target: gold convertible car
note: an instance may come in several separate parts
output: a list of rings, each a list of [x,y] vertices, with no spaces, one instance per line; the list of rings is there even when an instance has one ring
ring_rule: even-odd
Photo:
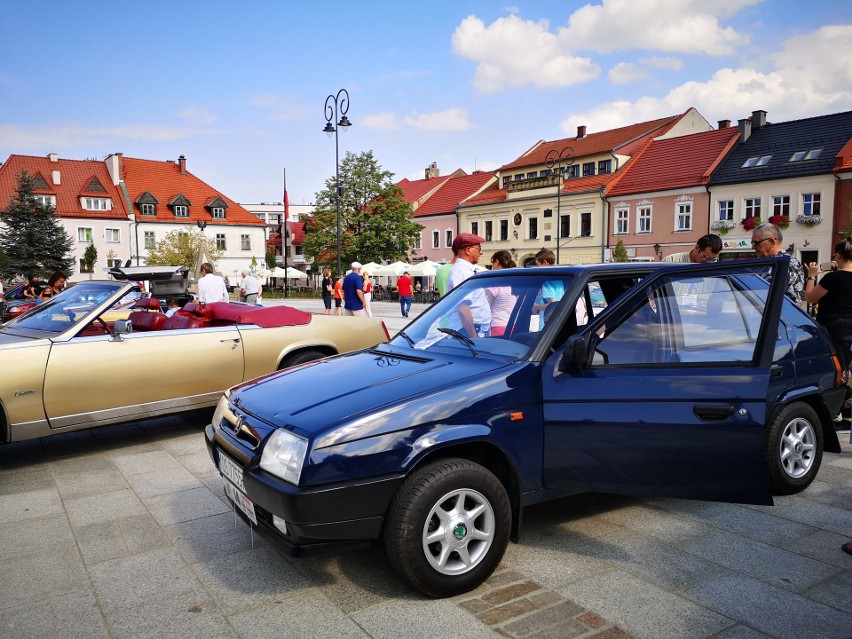
[[[115,319],[115,309],[140,292],[137,281],[84,281],[0,327],[0,444],[213,406],[226,388],[264,374],[319,358],[369,347],[389,339],[385,324],[372,318],[317,316],[286,306],[263,307],[237,303],[187,304],[170,318],[165,316],[156,297],[139,297],[127,319]]]

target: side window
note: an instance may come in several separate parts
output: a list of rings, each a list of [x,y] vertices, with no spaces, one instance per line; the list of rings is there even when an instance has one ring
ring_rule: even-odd
[[[616,326],[603,328],[603,336],[596,347],[593,365],[668,365],[679,363],[750,362],[754,357],[765,302],[758,292],[740,287],[728,276],[665,280],[649,290],[637,308]]]

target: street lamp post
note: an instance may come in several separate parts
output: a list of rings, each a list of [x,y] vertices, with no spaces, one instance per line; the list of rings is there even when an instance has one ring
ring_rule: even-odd
[[[336,229],[337,251],[337,275],[342,274],[341,257],[340,201],[344,191],[339,181],[339,146],[338,133],[341,126],[345,130],[352,124],[346,115],[349,107],[349,93],[344,89],[340,89],[336,95],[332,94],[326,98],[324,109],[326,124],[323,130],[330,137],[334,134],[335,142],[335,172],[336,200]]]
[[[545,160],[545,164],[548,169],[552,169],[555,165],[557,168],[557,218],[556,222],[557,226],[556,233],[556,264],[560,264],[560,242],[561,220],[561,195],[563,176],[563,171],[572,165],[575,158],[575,154],[572,147],[565,147],[557,153],[556,149],[551,149],[547,154]]]

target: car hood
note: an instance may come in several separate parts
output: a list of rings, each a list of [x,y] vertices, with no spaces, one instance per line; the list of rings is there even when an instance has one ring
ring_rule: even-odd
[[[493,398],[494,392],[487,382],[489,374],[511,365],[512,361],[484,357],[463,359],[439,354],[435,356],[383,347],[361,351],[314,362],[265,377],[234,388],[230,399],[239,409],[273,426],[284,427],[308,437],[326,433],[315,445],[328,445],[347,439],[350,435],[359,437],[413,426],[409,420],[392,419],[404,405],[422,401],[424,411],[416,414],[419,421],[433,421],[469,408],[475,412],[478,398]],[[337,429],[342,423],[352,426],[351,430]],[[505,384],[505,372],[498,376]]]

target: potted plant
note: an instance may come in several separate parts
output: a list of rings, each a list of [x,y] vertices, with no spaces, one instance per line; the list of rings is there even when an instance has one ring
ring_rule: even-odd
[[[747,231],[751,231],[762,222],[758,216],[745,217],[741,222],[743,229]]]
[[[777,226],[781,229],[785,229],[789,227],[789,217],[786,215],[774,215],[769,218],[769,222]]]
[[[802,214],[797,216],[796,221],[801,224],[810,227],[815,225],[821,223],[821,216],[817,215],[806,215]]]
[[[734,228],[735,224],[732,220],[715,220],[711,225],[711,230],[716,230],[722,235],[727,234],[730,229]]]

